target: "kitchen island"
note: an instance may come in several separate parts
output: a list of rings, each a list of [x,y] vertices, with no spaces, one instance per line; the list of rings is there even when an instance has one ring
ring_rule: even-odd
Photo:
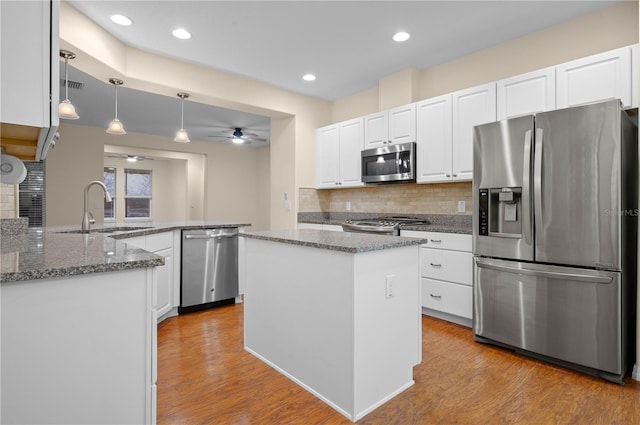
[[[244,323],[245,349],[312,393],[352,421],[356,421],[401,392],[413,385],[413,367],[421,362],[421,316],[419,270],[419,247],[425,239],[313,230],[285,230],[281,231],[243,233],[245,243],[244,264],[245,294]]]
[[[139,247],[140,239],[150,243],[152,237],[168,236],[169,243],[183,229],[226,227],[241,227],[247,224],[211,221],[199,222],[149,223],[126,226],[118,224],[95,228],[89,233],[80,233],[79,227],[31,228],[7,233],[6,220],[0,220],[0,255],[1,381],[0,423],[152,424],[156,422],[156,330],[159,302],[162,292],[159,275],[168,277],[174,257],[151,253],[154,245],[147,242],[143,249]],[[169,301],[177,301],[167,294],[170,288],[164,285]],[[179,253],[180,245],[170,248]]]

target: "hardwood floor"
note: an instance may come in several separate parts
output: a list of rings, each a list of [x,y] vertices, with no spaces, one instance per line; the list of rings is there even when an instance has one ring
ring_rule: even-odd
[[[360,420],[357,424],[555,424],[595,425],[600,424],[640,424],[640,383],[626,377],[624,387],[518,355],[502,349],[474,342],[470,329],[423,315],[423,362],[414,369],[415,385]],[[243,304],[237,304],[167,319],[158,327],[158,424],[347,424],[352,423],[306,391],[243,350],[242,320]]]

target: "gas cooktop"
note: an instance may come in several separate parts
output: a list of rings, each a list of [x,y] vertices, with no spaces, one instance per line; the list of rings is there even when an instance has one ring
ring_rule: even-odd
[[[362,219],[347,219],[342,225],[344,231],[349,232],[370,233],[379,234],[394,235],[398,236],[400,232],[400,225],[418,225],[429,224],[427,220],[415,218],[416,217],[394,216]]]

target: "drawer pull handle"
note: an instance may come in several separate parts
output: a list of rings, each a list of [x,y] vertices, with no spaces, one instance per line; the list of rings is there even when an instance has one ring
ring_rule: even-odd
[[[429,295],[431,295],[429,296],[435,299],[439,300],[443,297],[440,295],[435,295],[430,293]]]
[[[443,241],[439,240],[430,239],[431,242],[434,243],[440,243]]]
[[[442,266],[442,265],[438,263],[430,263],[431,266],[437,268],[443,267]]]

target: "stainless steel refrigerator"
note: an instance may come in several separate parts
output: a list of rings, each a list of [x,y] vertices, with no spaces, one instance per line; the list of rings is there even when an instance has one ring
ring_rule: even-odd
[[[638,198],[638,165],[637,128],[617,99],[598,103],[530,115],[474,127],[473,225],[474,280],[473,285],[474,332],[476,340],[512,348],[519,352],[621,383],[634,345]]]

